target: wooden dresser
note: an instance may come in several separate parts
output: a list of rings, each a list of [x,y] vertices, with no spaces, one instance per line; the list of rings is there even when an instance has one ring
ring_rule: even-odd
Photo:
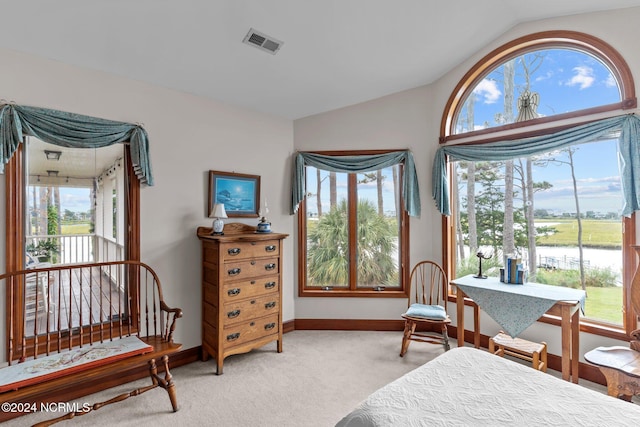
[[[224,235],[212,235],[212,229],[208,227],[198,227],[197,234],[202,243],[202,358],[205,362],[211,356],[215,357],[218,376],[223,373],[223,360],[230,355],[244,353],[273,341],[277,341],[277,351],[282,353],[282,243],[287,234],[256,232],[256,227],[240,223],[225,224]]]

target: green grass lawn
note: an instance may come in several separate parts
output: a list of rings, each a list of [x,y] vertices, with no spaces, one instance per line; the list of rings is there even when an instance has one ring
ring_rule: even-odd
[[[90,222],[84,223],[62,224],[61,230],[61,234],[65,235],[74,234],[90,234]]]
[[[585,279],[587,284],[586,289],[587,296],[584,317],[590,319],[622,325],[623,288],[620,286],[615,286],[615,279],[608,275],[597,269],[587,269]],[[570,287],[576,289],[580,289],[580,278],[578,270],[552,270],[538,269],[538,273],[536,277],[536,282],[557,286]],[[596,282],[599,286],[592,286]]]
[[[583,235],[583,244],[586,247],[603,248],[620,248],[622,243],[622,222],[618,220],[604,220],[582,219]],[[535,219],[536,226],[543,226],[547,225],[556,229],[558,233],[548,236],[539,236],[538,245],[559,246],[577,246],[578,225],[576,219]]]
[[[622,326],[622,305],[623,291],[622,287],[587,287],[587,296],[585,308],[585,317],[591,319],[609,322]]]

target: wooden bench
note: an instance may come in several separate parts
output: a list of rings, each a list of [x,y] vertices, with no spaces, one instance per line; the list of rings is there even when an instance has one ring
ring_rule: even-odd
[[[175,386],[169,368],[169,356],[181,350],[182,345],[172,341],[177,319],[183,315],[179,308],[171,308],[165,303],[159,279],[154,271],[144,263],[133,261],[119,261],[87,264],[67,265],[24,270],[0,275],[0,292],[7,294],[8,328],[6,360],[10,369],[28,361],[48,360],[79,348],[89,350],[96,349],[104,343],[116,343],[126,337],[136,337],[149,346],[144,354],[125,355],[118,359],[98,359],[86,365],[64,371],[58,378],[31,379],[23,385],[19,383],[11,383],[11,389],[0,394],[0,400],[27,411],[0,412],[0,422],[37,410],[48,404],[58,404],[137,379],[141,368],[148,369],[151,384],[114,397],[104,402],[87,405],[37,425],[44,426],[85,414],[109,404],[121,401],[158,387],[166,390],[174,413],[178,408]]]

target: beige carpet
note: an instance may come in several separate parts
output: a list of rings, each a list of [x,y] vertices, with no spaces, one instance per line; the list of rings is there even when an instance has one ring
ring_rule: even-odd
[[[176,384],[180,410],[172,414],[169,399],[163,390],[152,390],[142,395],[109,406],[58,425],[81,426],[107,425],[112,426],[253,426],[332,426],[373,391],[442,353],[442,346],[418,343],[413,343],[404,358],[398,357],[402,332],[310,331],[295,331],[284,335],[283,353],[277,354],[274,342],[250,353],[228,357],[225,361],[223,375],[216,377],[214,361],[192,363],[172,370]],[[146,385],[149,380],[141,380],[76,400],[79,404],[103,401],[142,385]],[[25,426],[53,417],[33,414],[6,422],[2,427]]]
[[[223,375],[216,377],[214,361],[197,362],[172,370],[176,384],[180,410],[172,414],[169,399],[164,391],[157,389],[62,423],[58,426],[162,426],[183,427],[200,426],[243,427],[274,426],[317,427],[332,426],[372,392],[442,353],[442,346],[413,342],[404,358],[398,357],[402,332],[312,331],[295,331],[284,335],[283,353],[275,353],[275,342],[248,354],[227,357]],[[150,380],[141,380],[76,400],[78,404],[99,402],[147,384]],[[38,413],[6,422],[2,427],[25,426],[53,417]],[[605,387],[597,386],[601,391],[606,392]]]

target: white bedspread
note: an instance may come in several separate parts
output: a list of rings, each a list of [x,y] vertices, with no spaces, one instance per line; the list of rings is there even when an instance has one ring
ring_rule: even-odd
[[[640,426],[640,405],[623,401],[535,370],[530,367],[473,348],[456,348],[449,351],[373,393],[353,411],[338,423],[336,427],[385,426],[497,426],[501,425],[518,426]]]

